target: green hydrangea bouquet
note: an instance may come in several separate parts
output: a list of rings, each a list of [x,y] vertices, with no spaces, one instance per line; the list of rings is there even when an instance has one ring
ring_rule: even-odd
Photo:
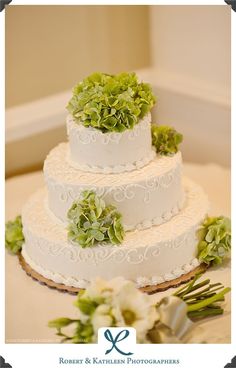
[[[68,212],[68,218],[69,222],[68,231],[68,236],[71,241],[80,245],[82,248],[89,247],[99,242],[106,242],[114,244],[120,244],[124,237],[124,230],[121,221],[121,214],[117,211],[115,207],[111,205],[107,206],[102,198],[99,197],[95,192],[87,190],[81,193],[81,198],[73,203]]]
[[[197,233],[199,241],[198,246],[198,257],[201,262],[208,264],[212,263],[216,265],[222,263],[222,260],[226,257],[229,252],[231,248],[231,222],[229,218],[222,216],[218,217],[208,217],[205,219]]]
[[[152,124],[152,144],[156,149],[157,154],[166,155],[170,156],[178,152],[178,146],[183,140],[183,135],[179,133],[173,128],[168,126],[162,125],[156,125]]]
[[[20,215],[19,215],[12,221],[8,221],[5,226],[5,246],[11,253],[16,254],[21,251],[23,243],[24,243],[24,237],[23,232],[22,219]]]
[[[95,73],[87,77],[80,83],[73,88],[73,95],[68,104],[67,108],[77,123],[81,123],[87,127],[92,127],[98,129],[104,133],[109,132],[122,132],[127,129],[132,129],[136,123],[147,114],[155,103],[155,98],[148,83],[139,83],[135,73],[127,73],[126,72],[116,75],[112,75],[101,73]]]

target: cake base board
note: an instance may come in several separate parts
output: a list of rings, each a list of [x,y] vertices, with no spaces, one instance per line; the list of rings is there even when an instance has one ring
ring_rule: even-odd
[[[75,295],[82,289],[57,283],[51,280],[46,278],[34,270],[25,260],[22,254],[20,252],[18,256],[19,257],[19,261],[22,268],[27,274],[29,276],[41,284],[46,286],[52,289],[55,289],[61,292],[66,292],[70,294]],[[200,273],[205,272],[208,266],[205,264],[201,264],[193,270],[188,273],[181,276],[173,280],[167,281],[157,285],[152,285],[139,288],[139,290],[148,294],[152,294],[164,291],[172,287],[177,287],[184,283],[186,283],[192,279],[193,279],[196,274]]]

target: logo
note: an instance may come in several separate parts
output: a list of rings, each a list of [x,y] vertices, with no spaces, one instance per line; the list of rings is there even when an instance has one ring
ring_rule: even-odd
[[[226,364],[224,368],[236,368],[236,355],[231,361],[231,363]]]
[[[117,352],[121,353],[120,354],[128,356],[133,354],[134,353],[129,352],[128,353],[124,352],[118,348],[116,344],[121,341],[125,339],[129,336],[130,332],[126,329],[121,331],[117,334],[115,338],[113,336],[110,330],[108,328],[104,333],[105,338],[112,343],[112,344],[111,348],[106,351],[105,354],[108,354],[115,348]]]
[[[8,363],[6,363],[4,358],[1,356],[0,357],[0,368],[12,368],[12,366]]]
[[[111,354],[117,354],[125,356],[129,356],[134,354],[133,351],[135,350],[136,340],[136,330],[133,328],[122,328],[116,327],[104,328],[104,327],[99,329],[98,338],[98,344],[104,348],[105,355]]]

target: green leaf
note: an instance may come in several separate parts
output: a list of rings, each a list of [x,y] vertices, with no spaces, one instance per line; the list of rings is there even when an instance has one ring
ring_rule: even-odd
[[[82,330],[80,334],[83,337],[88,338],[92,336],[93,334],[93,328],[91,324],[87,324]]]
[[[48,327],[53,328],[55,328],[60,329],[69,325],[75,322],[76,321],[68,318],[62,318],[64,317],[56,319],[55,320],[49,321],[48,326]]]
[[[78,298],[78,299],[75,303],[75,305],[79,308],[81,312],[87,315],[91,315],[95,310],[97,306],[97,302],[96,304],[93,300],[82,298]]]

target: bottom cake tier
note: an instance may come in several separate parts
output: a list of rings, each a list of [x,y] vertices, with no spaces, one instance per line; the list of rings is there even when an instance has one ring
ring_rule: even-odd
[[[22,254],[26,262],[36,271],[44,277],[57,283],[78,288],[85,288],[93,278],[100,277],[108,280],[118,276],[122,276],[135,282],[139,288],[149,285],[156,285],[179,277],[189,272],[198,266],[199,262],[197,258],[197,239],[196,232],[200,224],[208,212],[208,199],[200,187],[188,179],[184,178],[184,187],[186,195],[186,203],[181,212],[167,222],[145,230],[138,230],[127,232],[123,243],[117,246],[100,244],[89,248],[82,248],[78,245],[73,245],[67,241],[67,229],[52,215],[47,206],[47,194],[46,189],[40,190],[31,197],[23,209],[22,217],[25,240],[22,250]]]

